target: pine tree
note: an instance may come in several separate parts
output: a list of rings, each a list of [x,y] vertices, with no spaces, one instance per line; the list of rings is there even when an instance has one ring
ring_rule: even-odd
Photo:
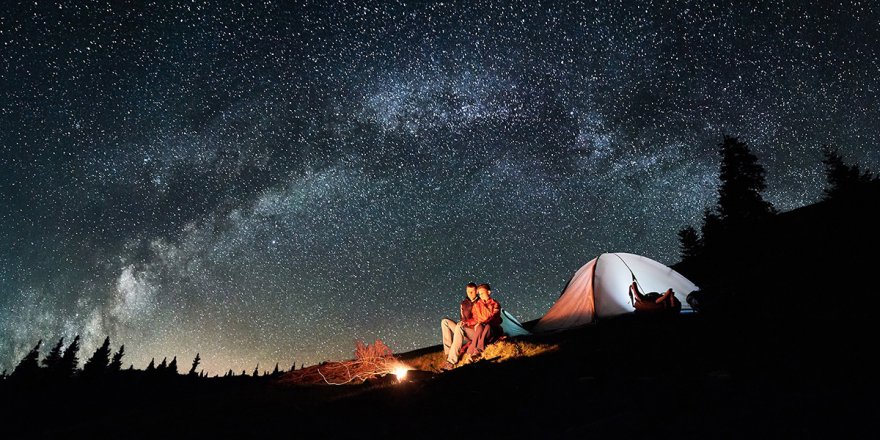
[[[178,370],[177,365],[176,356],[174,356],[171,362],[168,364],[167,369],[167,373],[170,375],[176,375],[178,374]]]
[[[764,169],[745,143],[741,142],[735,137],[725,136],[723,142],[720,146],[721,164],[719,177],[721,182],[719,189],[718,210],[721,219],[725,224],[738,226],[765,218],[775,213],[774,207],[763,199],[761,192],[766,189]]]
[[[86,362],[83,368],[83,375],[93,377],[103,375],[107,370],[110,360],[110,352],[111,354],[109,335],[103,343]]]
[[[164,374],[167,369],[167,357],[165,357],[156,368],[157,373],[161,373]]]
[[[38,360],[39,356],[39,351],[43,340],[39,340],[37,344],[25,355],[13,371],[11,377],[16,379],[29,380],[35,378],[40,369]]]
[[[152,358],[145,370],[148,374],[149,373],[155,372],[156,369],[155,364],[155,358]]]
[[[678,235],[680,242],[680,253],[682,261],[686,261],[702,254],[702,242],[696,230],[692,226],[687,226],[679,231]]]
[[[59,375],[63,377],[71,377],[77,370],[79,361],[78,356],[78,352],[80,348],[79,342],[80,338],[78,334],[73,341],[65,350],[58,368]]]
[[[198,366],[200,363],[200,356],[198,352],[197,354],[193,361],[191,369],[189,371],[188,375],[192,376],[196,374],[196,370]]]
[[[55,371],[58,367],[61,361],[63,349],[63,342],[64,338],[62,337],[49,353],[42,361],[42,364],[50,371]]]
[[[279,366],[277,362],[276,365],[272,374],[274,375],[278,375],[280,373],[279,368]]]
[[[108,370],[111,372],[119,372],[121,369],[121,361],[124,354],[124,343],[119,349],[113,356],[112,360],[109,365]]]
[[[254,371],[252,376],[254,377],[258,377],[259,375],[259,370],[258,372],[259,364],[257,364]]]
[[[851,166],[844,163],[843,159],[838,149],[827,146],[823,147],[823,160],[826,170],[826,174],[827,186],[824,190],[824,199],[829,200],[838,199],[846,197],[857,196],[862,192],[869,188],[872,183],[876,184],[877,180],[869,170],[862,171],[857,164]]]
[[[703,223],[701,228],[702,236],[702,249],[712,249],[721,241],[724,234],[725,234],[724,225],[720,216],[711,209],[708,208],[704,210]]]

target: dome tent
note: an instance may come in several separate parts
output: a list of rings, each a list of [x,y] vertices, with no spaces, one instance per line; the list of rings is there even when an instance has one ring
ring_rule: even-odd
[[[572,276],[559,298],[542,318],[537,322],[532,330],[538,332],[559,330],[591,323],[598,319],[635,311],[629,295],[629,287],[635,278],[640,290],[644,293],[655,291],[664,292],[669,288],[673,289],[684,310],[691,310],[685,298],[689,293],[699,289],[696,285],[672,269],[647,257],[625,253],[603,253],[583,266]]]

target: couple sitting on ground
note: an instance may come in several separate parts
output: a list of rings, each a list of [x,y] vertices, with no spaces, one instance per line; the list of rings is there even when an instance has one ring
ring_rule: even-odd
[[[460,320],[456,322],[450,319],[446,318],[441,321],[441,325],[444,353],[448,359],[442,368],[445,370],[452,369],[458,362],[465,339],[470,342],[467,347],[467,353],[473,361],[479,358],[486,345],[504,334],[501,325],[502,321],[500,304],[491,297],[491,288],[489,284],[481,284],[469,283],[466,287],[466,298],[460,303]]]

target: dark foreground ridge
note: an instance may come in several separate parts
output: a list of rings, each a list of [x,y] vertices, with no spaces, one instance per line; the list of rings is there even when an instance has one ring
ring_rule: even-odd
[[[22,382],[0,380],[4,438],[133,438],[270,437],[447,438],[586,438],[590,436],[703,438],[732,437],[875,437],[873,421],[879,407],[872,393],[879,288],[873,280],[880,234],[870,213],[880,199],[875,183],[857,197],[839,198],[768,218],[747,228],[734,228],[676,268],[705,289],[701,313],[661,317],[624,316],[565,332],[527,337],[528,342],[556,345],[558,349],[501,363],[484,360],[441,374],[411,374],[412,379],[400,383],[391,375],[359,385],[290,385],[282,376],[205,378],[121,370],[113,379]],[[403,361],[429,356],[436,347],[398,355]]]
[[[550,342],[561,345],[556,352],[502,363],[479,362],[439,375],[426,375],[400,383],[392,378],[354,386],[289,386],[274,380],[226,380],[222,378],[193,381],[182,375],[174,381],[133,380],[91,385],[80,380],[60,387],[33,387],[22,390],[4,390],[4,422],[18,438],[70,438],[84,436],[134,438],[295,435],[322,438],[330,436],[442,438],[469,427],[467,413],[476,416],[481,430],[490,437],[536,438],[604,434],[615,436],[645,435],[686,437],[772,435],[801,436],[825,433],[855,433],[865,428],[876,408],[862,381],[868,378],[867,368],[852,369],[867,359],[870,348],[819,340],[791,343],[784,334],[766,335],[756,344],[753,333],[735,331],[746,323],[719,322],[700,315],[683,315],[655,321],[629,315],[604,322],[599,326],[532,338],[537,342]]]

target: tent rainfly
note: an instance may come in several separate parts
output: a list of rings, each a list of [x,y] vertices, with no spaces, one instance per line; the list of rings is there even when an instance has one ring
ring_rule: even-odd
[[[676,298],[681,302],[684,311],[691,311],[685,299],[689,293],[699,289],[696,285],[672,269],[658,262],[643,256],[625,253],[603,253],[583,266],[572,276],[559,298],[543,317],[537,322],[532,330],[537,333],[565,329],[595,322],[599,318],[614,316],[635,311],[629,295],[629,287],[634,279],[643,293],[652,292],[665,292],[669,287],[674,290]]]
[[[505,310],[502,309],[501,312],[502,321],[501,326],[504,333],[508,336],[518,336],[527,335],[531,333],[524,328],[520,322],[512,315]]]

